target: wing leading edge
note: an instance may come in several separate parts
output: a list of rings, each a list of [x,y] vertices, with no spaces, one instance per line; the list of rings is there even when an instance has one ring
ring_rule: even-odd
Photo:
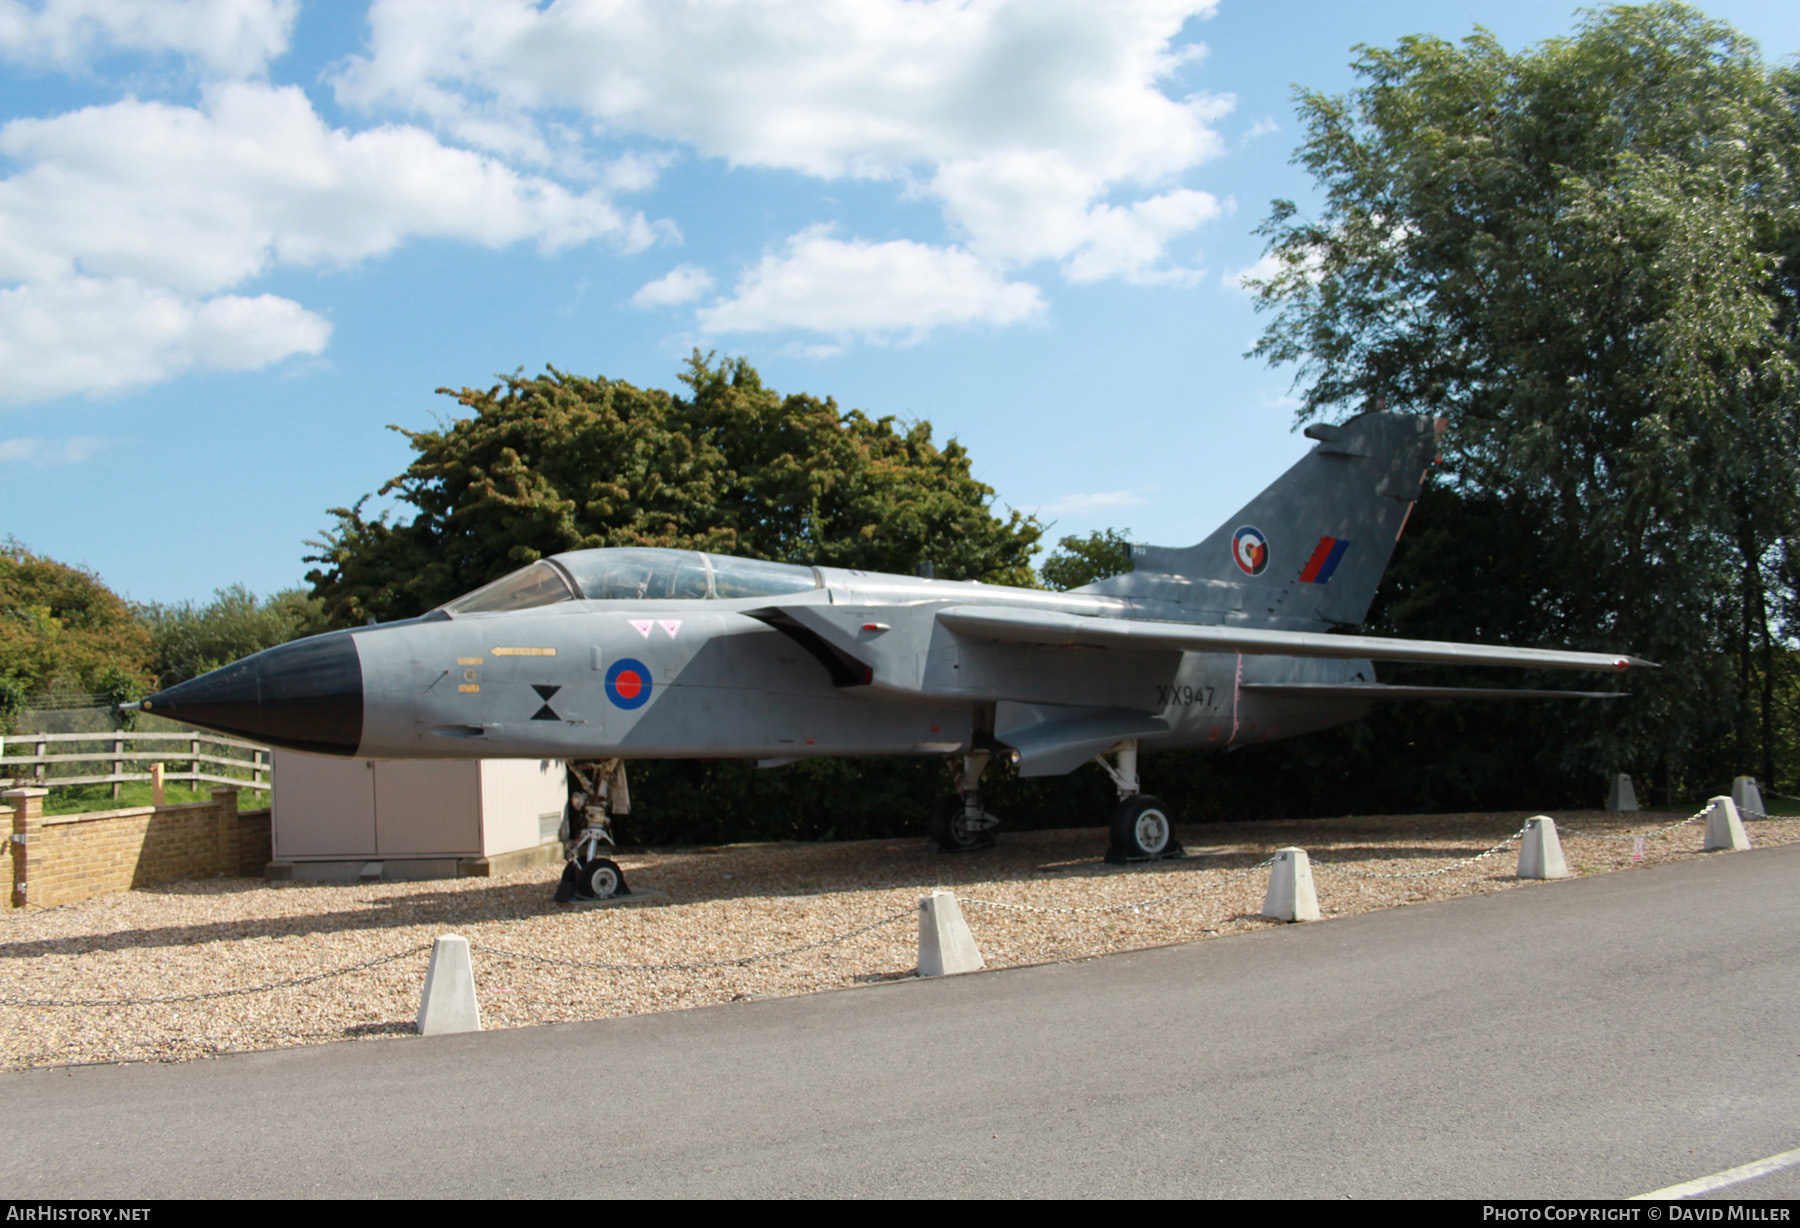
[[[1508,699],[1616,699],[1628,696],[1630,692],[1604,692],[1492,688],[1436,687],[1371,683],[1244,683],[1241,688],[1244,692],[1291,698],[1319,698],[1391,701],[1441,699],[1501,700]]]
[[[939,610],[936,620],[948,630],[971,639],[1053,646],[1233,653],[1256,655],[1605,671],[1656,667],[1655,663],[1627,655],[1509,647],[1222,626],[1142,621],[993,606],[958,606]]]

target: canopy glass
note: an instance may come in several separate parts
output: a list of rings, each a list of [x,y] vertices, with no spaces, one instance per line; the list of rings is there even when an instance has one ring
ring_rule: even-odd
[[[659,548],[607,548],[564,553],[534,563],[444,606],[452,614],[491,613],[533,608],[571,600],[697,600],[779,596],[817,589],[817,574],[809,567]]]

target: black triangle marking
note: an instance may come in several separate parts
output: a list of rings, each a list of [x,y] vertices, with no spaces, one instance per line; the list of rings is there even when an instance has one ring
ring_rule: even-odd
[[[548,720],[555,721],[560,721],[562,718],[550,708],[549,704],[544,704],[530,719],[534,721]]]
[[[548,701],[561,689],[561,685],[552,685],[532,684],[534,691],[536,691],[542,700]]]

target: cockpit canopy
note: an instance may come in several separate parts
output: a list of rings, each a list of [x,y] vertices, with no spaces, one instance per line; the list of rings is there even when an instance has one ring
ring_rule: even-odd
[[[534,563],[442,606],[450,614],[495,613],[535,608],[572,600],[719,600],[749,597],[770,597],[814,590],[820,584],[813,568],[664,548],[609,548],[566,552]]]

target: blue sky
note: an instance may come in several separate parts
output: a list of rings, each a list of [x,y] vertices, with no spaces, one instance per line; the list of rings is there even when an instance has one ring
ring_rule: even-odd
[[[497,372],[556,368],[670,388],[692,347],[748,357],[771,386],[932,424],[966,445],[998,501],[1055,522],[1047,538],[1115,525],[1162,545],[1197,541],[1301,453],[1286,374],[1244,358],[1261,324],[1234,278],[1263,254],[1253,230],[1277,196],[1308,202],[1312,185],[1288,160],[1298,140],[1292,89],[1350,90],[1352,47],[1424,32],[1460,39],[1481,23],[1514,49],[1572,31],[1576,10],[1566,3],[1316,3],[1311,0],[919,0],[692,2],[680,0],[387,0],[366,6],[275,0],[0,0],[0,531],[49,556],[88,567],[135,601],[199,600],[236,581],[264,593],[301,583],[307,544],[345,506],[403,470],[411,451],[386,424],[425,429],[456,407],[436,387],[491,384]],[[1800,51],[1800,4],[1718,0],[1700,7],[1757,40],[1771,62]]]

